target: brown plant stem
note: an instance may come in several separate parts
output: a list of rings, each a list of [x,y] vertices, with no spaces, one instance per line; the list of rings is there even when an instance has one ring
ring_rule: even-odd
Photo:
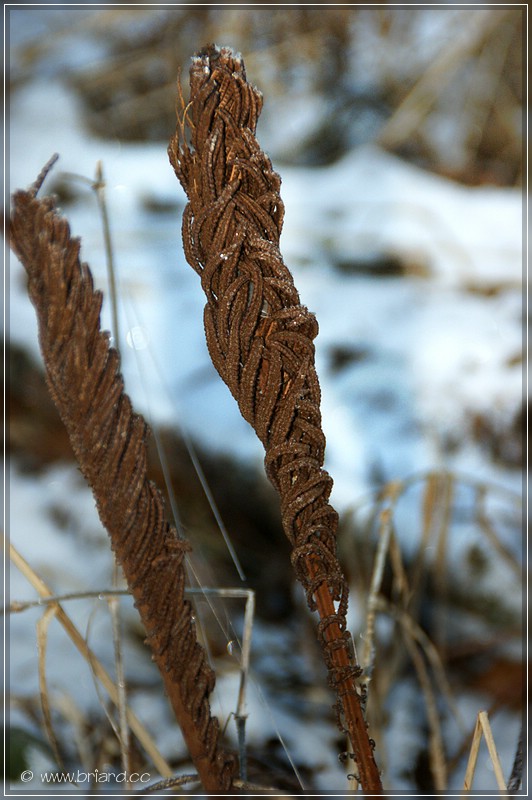
[[[367,727],[356,686],[350,673],[352,658],[346,646],[333,649],[332,656],[334,664],[333,668],[347,673],[346,679],[338,681],[336,690],[341,701],[350,741],[355,751],[355,758],[357,765],[359,782],[366,791],[380,792],[382,787],[373,752],[373,744],[368,738]],[[329,619],[335,614],[334,605],[327,585],[324,581],[318,588],[316,594],[316,604],[320,619]],[[327,644],[342,641],[342,631],[338,623],[334,622],[326,630],[325,635]]]
[[[91,272],[79,259],[80,241],[71,237],[68,223],[57,214],[51,198],[36,199],[42,175],[29,191],[18,191],[13,195],[10,225],[10,245],[27,271],[29,295],[37,311],[40,341],[49,389],[66,427],[80,468],[93,491],[101,521],[108,531],[117,561],[122,567],[146,631],[148,643],[163,679],[164,685],[192,759],[206,792],[224,792],[230,789],[235,772],[235,760],[219,747],[219,722],[211,716],[208,696],[214,687],[215,677],[197,640],[191,606],[185,598],[185,558],[190,546],[165,519],[162,495],[146,474],[148,428],[143,418],[134,413],[124,389],[118,352],[109,346],[109,334],[100,331],[101,292],[94,291]]]
[[[212,361],[264,445],[267,475],[279,493],[284,530],[292,545],[292,562],[298,579],[304,587],[310,609],[319,611],[318,635],[332,688],[336,691],[339,727],[350,736],[363,790],[380,794],[382,787],[361,705],[361,691],[356,682],[361,673],[346,622],[348,587],[336,555],[337,514],[328,501],[333,482],[323,467],[325,441],[321,425],[319,384],[314,365],[314,339],[318,331],[315,317],[301,304],[293,279],[281,256],[279,245],[284,209],[279,193],[280,180],[254,136],[262,104],[261,94],[247,82],[242,59],[230,50],[210,45],[194,57],[190,72],[191,100],[179,110],[177,131],[169,146],[170,161],[189,198],[183,219],[183,240],[186,258],[199,275],[207,300],[204,317],[207,342]]]

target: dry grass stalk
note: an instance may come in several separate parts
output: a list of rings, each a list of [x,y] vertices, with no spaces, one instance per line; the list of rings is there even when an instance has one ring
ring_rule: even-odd
[[[87,662],[91,669],[100,703],[119,742],[122,743],[122,738],[114,720],[109,712],[100,689],[100,684],[106,688],[112,702],[120,712],[122,703],[119,688],[110,678],[95,655],[88,646],[88,629],[84,639],[64,612],[61,604],[70,600],[108,598],[117,601],[120,596],[130,595],[127,589],[99,589],[82,592],[72,592],[59,595],[50,595],[50,590],[11,544],[10,549],[11,560],[20,570],[40,595],[39,599],[27,601],[13,600],[0,613],[18,614],[35,607],[42,607],[44,611],[53,606],[55,616]],[[243,630],[241,641],[236,640],[241,653],[239,661],[240,678],[236,710],[232,713],[237,723],[238,734],[245,733],[246,716],[245,711],[251,652],[251,643],[255,610],[255,593],[252,589],[230,588],[186,588],[186,596],[201,595],[204,599],[211,596],[244,599],[245,603]],[[152,739],[126,703],[123,709],[127,724],[153,761],[160,774],[174,780],[171,769],[160,755]],[[82,715],[74,712],[68,706],[68,718],[80,728],[84,719]],[[242,781],[246,782],[242,763],[246,758],[244,741],[241,748],[239,743]],[[83,761],[87,771],[91,771],[91,759],[85,754]],[[78,751],[83,751],[85,744],[85,739],[77,737]],[[38,630],[38,651],[41,658],[41,637]],[[232,785],[238,786],[235,780]]]
[[[53,602],[55,609],[55,617],[61,625],[81,655],[90,665],[94,675],[104,687],[114,705],[118,708],[119,702],[118,689],[101,663],[88,646],[85,639],[74,624],[48,586],[35,572],[11,542],[9,549],[10,561],[16,566],[35,589],[46,605]],[[128,724],[161,775],[169,777],[173,774],[171,768],[160,754],[153,740],[140,721],[128,706],[127,713]],[[24,607],[30,604],[20,604]]]
[[[118,690],[118,696],[119,700],[118,711],[119,726],[117,732],[117,737],[119,742],[122,761],[122,769],[128,777],[131,773],[130,766],[130,734],[127,719],[127,694],[121,632],[118,596],[110,596],[107,601],[112,623],[112,628],[114,649],[116,682]],[[118,566],[115,562],[113,570],[113,586],[118,587],[120,575]],[[127,789],[131,790],[131,786],[128,781]]]
[[[476,521],[486,538],[493,547],[498,556],[505,561],[512,570],[518,580],[522,580],[523,572],[523,567],[513,553],[506,547],[497,534],[490,520],[486,509],[487,491],[487,486],[479,485],[476,490]]]
[[[467,486],[471,492],[469,512],[496,558],[510,570],[519,574],[519,562],[503,542],[488,514],[488,495],[503,498],[513,508],[519,506],[519,497],[512,492],[496,485],[481,484],[467,476],[443,471],[418,473],[402,481],[393,481],[371,498],[373,512],[370,518],[370,530],[378,537],[372,571],[361,577],[360,583],[369,587],[363,664],[366,670],[366,658],[377,648],[382,669],[374,671],[368,714],[374,735],[380,745],[380,731],[387,721],[383,712],[390,691],[400,677],[413,666],[423,696],[429,735],[427,752],[435,787],[445,791],[447,778],[455,769],[460,757],[469,750],[469,734],[464,745],[451,758],[447,752],[455,746],[444,746],[441,699],[445,701],[462,734],[465,728],[457,703],[449,668],[454,651],[447,653],[445,633],[437,624],[430,638],[420,621],[423,610],[423,600],[427,598],[425,583],[430,581],[429,598],[432,593],[440,606],[451,607],[453,587],[450,554],[454,510],[460,501],[459,486]],[[420,484],[419,514],[421,519],[421,530],[416,552],[405,559],[400,547],[395,526],[395,516],[397,503],[409,489]],[[398,622],[398,633],[389,644],[374,642],[375,619],[378,614]],[[515,635],[509,630],[495,635],[491,643],[471,641],[471,653],[481,653]],[[521,743],[517,748],[514,787],[519,785],[522,766]],[[386,566],[391,570],[391,584],[383,589],[381,577]],[[441,575],[432,575],[437,570]]]
[[[57,764],[64,773],[66,771],[53,725],[52,720],[50,701],[46,677],[46,656],[48,637],[48,631],[49,625],[56,612],[56,606],[48,606],[36,626],[38,659],[39,690],[45,730]]]
[[[403,628],[404,642],[417,675],[418,681],[423,695],[429,730],[429,738],[428,747],[431,771],[436,791],[443,792],[447,787],[447,768],[441,723],[435,691],[434,691],[427,666],[421,654],[411,636],[410,632]]]
[[[122,765],[122,770],[129,776],[128,768],[126,764],[129,760],[129,729],[127,715],[127,694],[120,685],[120,673],[116,668],[116,654],[115,657],[115,684],[117,695],[117,718],[112,714],[112,710],[106,702],[92,660],[88,659],[95,690],[101,707],[115,736],[119,746]],[[85,639],[88,644],[91,637],[93,622],[97,613],[97,607],[94,606],[89,616],[85,633]],[[117,643],[115,637],[114,620],[111,619],[113,642],[115,649]],[[124,729],[128,730],[125,738]]]
[[[361,784],[366,791],[380,792],[381,783],[362,711],[356,680],[361,673],[346,624],[348,587],[336,555],[337,514],[328,502],[333,480],[323,469],[325,441],[321,426],[319,384],[314,365],[314,341],[318,328],[315,318],[303,305],[278,247],[284,211],[279,192],[280,180],[254,136],[263,96],[247,82],[243,61],[229,49],[211,46],[194,58],[190,72],[191,102],[178,113],[178,128],[169,148],[170,160],[189,198],[183,220],[183,236],[186,258],[199,275],[207,300],[204,317],[207,341],[213,363],[234,396],[245,419],[250,422],[265,447],[266,472],[280,495],[283,527],[293,547],[292,562],[305,591],[310,609],[319,611],[318,633],[331,683],[336,692],[339,724],[351,737]],[[186,139],[185,118],[190,122],[191,143]]]
[[[29,295],[37,311],[40,341],[49,389],[65,425],[82,472],[93,490],[100,517],[109,534],[117,560],[121,565],[141,617],[154,658],[162,675],[165,688],[206,791],[227,791],[231,785],[235,767],[234,759],[219,748],[219,723],[211,716],[208,698],[215,684],[214,674],[196,637],[190,602],[185,599],[185,557],[190,546],[166,520],[161,492],[146,478],[146,442],[148,430],[144,419],[133,411],[119,371],[119,354],[109,346],[109,335],[100,331],[101,293],[94,291],[91,272],[79,259],[80,241],[71,237],[67,222],[58,216],[51,199],[36,199],[43,175],[29,191],[18,191],[13,195],[9,243],[27,271]]]
[[[439,690],[446,701],[459,727],[465,732],[465,727],[448,678],[446,673],[444,664],[437,648],[423,629],[412,617],[408,612],[387,602],[383,596],[378,596],[376,607],[381,613],[385,613],[397,620],[402,627],[404,635],[408,635],[413,643],[419,645],[432,669],[435,682]]]
[[[472,741],[469,759],[464,780],[463,791],[468,794],[471,792],[482,736],[484,736],[495,775],[499,791],[504,795],[508,794],[498,754],[489,721],[488,715],[486,711],[482,711],[478,713]]]
[[[439,94],[460,68],[471,56],[492,30],[503,23],[508,12],[489,9],[482,10],[474,9],[469,14],[462,27],[460,36],[455,37],[451,45],[446,42],[443,48],[406,96],[380,131],[378,138],[379,143],[385,147],[391,147],[405,141],[414,133],[435,103]]]
[[[366,618],[366,631],[364,635],[364,645],[362,655],[360,659],[363,668],[367,676],[371,675],[375,653],[375,626],[380,593],[389,544],[392,533],[391,515],[390,508],[385,508],[380,513],[379,539],[368,596]]]

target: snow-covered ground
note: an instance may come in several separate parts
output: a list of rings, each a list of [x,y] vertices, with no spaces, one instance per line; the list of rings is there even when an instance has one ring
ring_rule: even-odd
[[[327,464],[335,480],[335,502],[342,508],[368,486],[373,469],[388,479],[403,477],[414,470],[436,466],[464,469],[482,479],[497,477],[518,488],[520,479],[494,467],[481,447],[472,446],[471,421],[474,416],[495,414],[504,430],[519,410],[522,382],[522,197],[519,190],[463,187],[424,172],[375,148],[364,146],[331,167],[319,169],[285,168],[282,172],[282,196],[287,210],[281,245],[303,301],[316,315],[321,329],[317,343],[317,363],[323,391],[323,423],[327,438]],[[180,209],[158,215],[146,209],[149,199],[185,205],[185,197],[167,161],[165,143],[139,146],[89,140],[79,124],[75,99],[57,84],[52,87],[37,83],[15,96],[11,113],[11,188],[28,186],[54,151],[61,153],[56,170],[93,179],[97,160],[103,161],[119,288],[120,320],[127,388],[137,407],[155,422],[180,423],[204,444],[247,458],[261,458],[261,448],[210,364],[202,326],[203,295],[196,276],[183,259],[180,236]],[[79,182],[80,199],[66,211],[74,234],[82,236],[82,252],[102,289],[107,286],[101,226],[93,193]],[[13,264],[10,300],[10,337],[38,353],[35,316]],[[371,260],[395,257],[405,264],[406,277],[373,277]],[[347,353],[347,364],[334,370],[332,354],[339,349]],[[46,136],[34,137],[34,119],[42,119]],[[455,446],[451,456],[443,446],[449,437]],[[103,324],[110,329],[110,311],[106,304]]]
[[[323,426],[327,437],[327,467],[335,480],[333,502],[342,514],[375,485],[439,467],[521,492],[520,469],[499,465],[473,434],[475,419],[494,419],[502,437],[519,411],[522,397],[522,195],[518,189],[466,188],[421,170],[371,145],[355,149],[334,165],[318,169],[280,168],[286,216],[280,245],[303,301],[318,318],[317,363],[322,389]],[[37,79],[13,95],[10,111],[9,189],[28,187],[54,151],[61,155],[44,191],[64,172],[93,179],[97,162],[102,160],[119,288],[120,338],[127,392],[153,425],[168,424],[180,427],[202,445],[254,465],[262,461],[262,448],[209,361],[202,324],[203,296],[197,276],[185,261],[181,247],[180,218],[186,199],[168,162],[165,142],[138,145],[92,139],[81,125],[77,98],[60,84]],[[81,486],[74,467],[53,467],[35,479],[20,474],[13,460],[10,475],[9,536],[42,577],[65,592],[109,585],[111,561],[88,491]],[[73,233],[82,237],[82,256],[90,265],[97,285],[107,291],[107,282],[101,223],[93,193],[82,180],[68,179],[77,199],[65,208]],[[37,692],[34,624],[43,609],[16,616],[11,621],[11,691],[23,695]],[[22,270],[13,257],[9,266],[9,337],[39,358],[35,316],[24,289]],[[60,670],[71,657],[67,640],[56,635],[49,649],[49,672],[62,692],[87,703],[84,714],[98,702],[87,670],[81,692],[77,669]],[[278,711],[277,722],[297,759],[315,750],[327,735],[316,725],[311,743],[303,738],[306,726],[284,718],[285,711]],[[69,496],[79,511],[74,537],[59,529],[46,512],[57,492],[60,505]],[[16,568],[11,567],[11,599],[25,599],[33,593]],[[259,701],[251,694],[250,737],[267,728]],[[88,623],[87,608],[73,603],[68,608],[83,631]],[[383,263],[397,265],[401,274],[376,274]],[[329,762],[319,785],[330,790],[332,767]],[[110,308],[106,299],[102,325],[110,329]],[[513,737],[506,749],[506,765],[514,746]],[[152,207],[165,204],[169,210],[155,212]],[[220,680],[235,685],[235,675]],[[391,732],[401,725],[396,717]]]

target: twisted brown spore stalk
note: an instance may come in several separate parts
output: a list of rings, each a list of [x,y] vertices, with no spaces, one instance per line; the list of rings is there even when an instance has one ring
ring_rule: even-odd
[[[190,546],[165,519],[162,495],[146,474],[146,452],[147,425],[142,417],[134,413],[120,374],[118,352],[109,346],[109,335],[100,331],[101,292],[94,291],[91,272],[79,259],[80,241],[71,237],[67,222],[59,217],[50,198],[36,199],[37,183],[29,192],[19,191],[13,196],[10,229],[10,245],[25,267],[29,281],[29,293],[37,312],[41,350],[44,357],[48,386],[69,434],[78,463],[94,494],[100,517],[110,536],[112,547],[122,568],[144,625],[149,644],[188,747],[205,789],[211,792],[227,791],[232,783],[235,762],[220,749],[218,721],[211,716],[208,698],[216,679],[197,640],[190,605],[185,598],[185,555]]]
[[[333,480],[323,468],[325,441],[321,426],[320,389],[314,365],[314,343],[318,328],[315,318],[303,305],[278,247],[284,211],[279,192],[280,180],[254,136],[262,104],[261,94],[247,82],[242,60],[229,49],[210,46],[195,57],[190,70],[191,100],[184,113],[191,130],[189,144],[183,119],[169,147],[170,160],[189,198],[183,220],[183,239],[186,258],[199,275],[207,300],[204,317],[207,342],[212,361],[238,403],[243,417],[251,423],[266,449],[265,462],[268,477],[279,492],[284,529],[293,547],[292,560],[298,578],[305,589],[310,608],[320,613],[318,632],[331,684],[337,692],[340,726],[350,733],[363,789],[380,792],[381,786],[355,683],[361,671],[356,663],[351,638],[346,628],[348,588],[336,555],[337,514],[328,502]]]

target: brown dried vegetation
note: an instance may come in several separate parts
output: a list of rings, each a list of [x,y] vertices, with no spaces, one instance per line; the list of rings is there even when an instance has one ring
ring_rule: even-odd
[[[360,776],[367,787],[380,785],[354,681],[360,671],[352,658],[350,637],[345,628],[346,583],[336,557],[336,515],[328,501],[332,480],[322,468],[324,443],[319,412],[319,386],[313,360],[316,319],[303,307],[278,248],[283,215],[279,178],[255,140],[255,127],[262,103],[259,93],[246,82],[243,64],[228,51],[208,49],[192,63],[192,104],[178,109],[179,126],[169,154],[190,199],[184,221],[184,242],[188,259],[199,274],[207,297],[205,316],[207,338],[214,363],[266,448],[266,469],[281,498],[282,522],[293,549],[292,561],[312,607],[321,613],[318,634],[333,685],[339,695],[340,723],[352,732]],[[14,196],[11,243],[28,272],[30,294],[36,306],[49,386],[70,436],[79,464],[96,494],[99,511],[128,580],[169,695],[206,790],[227,790],[236,774],[231,757],[219,750],[217,722],[210,715],[207,698],[215,679],[196,640],[190,607],[184,596],[184,564],[188,545],[165,520],[161,495],[146,476],[147,427],[141,417],[133,413],[119,374],[119,357],[99,329],[101,295],[93,290],[89,269],[79,261],[79,242],[71,238],[66,222],[59,218],[51,200],[36,200],[38,183],[29,191]],[[417,617],[432,607],[431,587],[441,608],[456,602],[457,617],[471,611],[471,593],[455,599],[452,581],[441,577],[441,557],[434,568],[424,562],[425,546],[411,565],[403,562],[390,514],[404,488],[390,483],[374,506],[381,540],[391,519],[387,570],[378,591],[370,595],[371,575],[378,562],[365,531],[356,556],[348,552],[353,582],[372,613],[390,617],[404,635],[378,650],[367,715],[379,748],[379,764],[386,769],[382,731],[388,720],[381,715],[391,684],[414,665],[421,683],[427,671],[415,648],[439,664],[489,691],[497,704],[519,706],[521,665],[495,658],[477,678],[471,653],[481,652],[483,642],[468,642],[464,654],[431,630],[427,631],[439,650],[435,655]],[[426,757],[429,764],[416,767],[416,784],[421,788],[443,787],[454,753],[444,753],[434,694],[425,680],[426,707],[431,735]],[[437,531],[439,557],[446,551],[450,481],[428,476],[423,504],[424,526],[421,545],[428,543],[431,526],[443,507],[445,520]],[[383,35],[395,25],[386,10],[381,16]],[[67,451],[66,441],[54,437],[53,447],[61,454]],[[314,41],[311,12],[307,12],[309,49]],[[16,424],[14,446],[29,433]],[[278,61],[285,71],[288,50],[278,49]],[[338,11],[336,33],[343,42],[342,11]],[[454,759],[468,749],[469,731]],[[519,574],[518,563],[495,550]],[[24,406],[18,419],[27,426],[28,409]],[[130,107],[135,112],[150,105],[143,102]],[[198,11],[184,12],[192,24]],[[338,352],[339,363],[354,354]],[[493,652],[503,638],[497,630]],[[483,40],[489,51],[491,31]],[[478,527],[488,525],[479,513]],[[485,161],[493,168],[493,151]],[[275,779],[270,758],[266,768]],[[49,458],[50,442],[42,444]],[[360,658],[367,674],[368,660]]]
[[[189,545],[166,520],[162,497],[157,487],[146,478],[147,425],[142,417],[134,413],[123,386],[118,353],[109,346],[109,336],[99,330],[102,294],[94,290],[90,270],[79,259],[79,240],[71,238],[67,222],[59,217],[50,198],[36,199],[39,182],[28,191],[17,191],[13,198],[10,232],[11,245],[27,271],[29,293],[38,315],[40,343],[45,364],[48,386],[66,428],[79,465],[93,491],[102,523],[109,533],[117,561],[121,564],[146,631],[148,641],[189,750],[207,791],[227,790],[232,782],[233,760],[218,748],[218,721],[211,717],[208,697],[214,686],[214,674],[196,637],[190,604],[185,598],[185,558]]]
[[[336,690],[339,726],[350,736],[363,789],[379,792],[381,784],[361,708],[361,696],[355,680],[360,674],[346,622],[348,587],[336,554],[337,514],[328,502],[333,480],[323,468],[325,441],[321,425],[319,384],[314,365],[314,339],[319,329],[313,315],[302,305],[291,275],[278,249],[284,210],[279,192],[280,180],[254,136],[263,96],[247,82],[243,61],[229,49],[209,46],[194,59],[190,70],[191,98],[169,149],[170,159],[189,199],[183,218],[183,239],[187,260],[200,276],[207,301],[203,320],[211,359],[266,449],[265,470],[279,494],[284,531],[293,547],[291,559],[298,579],[304,587],[310,609],[319,611],[318,635],[332,687]],[[191,127],[191,145],[187,142],[184,119]]]

